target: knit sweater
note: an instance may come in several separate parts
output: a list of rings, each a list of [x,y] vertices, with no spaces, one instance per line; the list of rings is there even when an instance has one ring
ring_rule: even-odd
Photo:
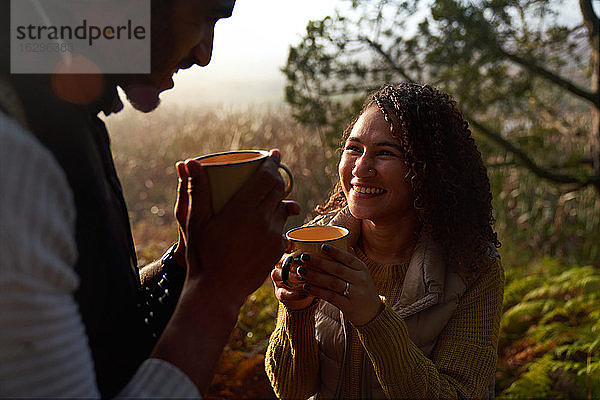
[[[358,258],[366,264],[372,277],[378,294],[384,298],[385,303],[393,304],[398,301],[401,293],[402,283],[409,264],[408,262],[399,265],[389,264],[379,264],[370,259],[358,248],[356,252]],[[344,371],[341,397],[345,399],[355,399],[360,397],[361,387],[360,377],[363,376],[362,366],[364,357],[368,357],[362,345],[357,329],[353,327],[348,331],[349,350]]]
[[[482,398],[496,367],[498,334],[503,292],[503,271],[500,263],[495,263],[492,268],[469,287],[461,299],[455,312],[440,335],[430,358],[425,357],[421,351],[410,339],[405,322],[391,308],[399,296],[407,265],[394,266],[377,264],[358,250],[357,255],[368,266],[379,294],[385,298],[386,307],[376,318],[365,325],[351,329],[349,350],[343,370],[341,398],[358,398],[361,386],[370,382],[360,382],[362,362],[362,357],[368,357],[377,378],[387,398],[392,399],[411,398]],[[315,336],[314,317],[317,305],[301,310],[289,310],[280,303],[276,328],[271,338],[266,357],[266,371],[278,397],[287,399],[306,398],[319,391],[319,349]]]

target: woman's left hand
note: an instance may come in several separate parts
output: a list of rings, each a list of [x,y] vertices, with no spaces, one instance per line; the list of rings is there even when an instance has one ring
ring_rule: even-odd
[[[367,266],[351,253],[333,246],[323,245],[321,250],[332,259],[313,254],[304,254],[301,258],[305,265],[296,271],[305,281],[303,288],[311,296],[315,296],[332,304],[340,309],[351,323],[356,326],[364,325],[376,317],[383,310],[383,303],[377,293],[371,276]]]

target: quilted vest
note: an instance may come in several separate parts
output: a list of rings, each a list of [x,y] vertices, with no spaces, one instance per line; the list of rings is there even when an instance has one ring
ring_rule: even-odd
[[[459,300],[466,290],[466,284],[458,273],[446,265],[443,252],[439,245],[427,237],[421,237],[417,243],[408,267],[402,287],[400,299],[392,307],[406,322],[410,338],[421,350],[425,356],[429,357],[441,332],[457,307]],[[341,389],[343,368],[347,351],[347,333],[351,327],[340,310],[327,302],[320,302],[315,315],[316,338],[319,344],[320,378],[321,383],[320,392],[312,398],[339,398]],[[345,226],[350,232],[347,244],[351,247],[356,244],[361,230],[360,222],[351,215],[348,209],[345,209],[318,217],[309,224]],[[385,398],[368,357],[363,358],[361,398]]]

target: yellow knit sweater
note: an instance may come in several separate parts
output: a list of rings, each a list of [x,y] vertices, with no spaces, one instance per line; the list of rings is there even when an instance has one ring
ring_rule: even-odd
[[[357,255],[369,268],[379,294],[385,297],[386,307],[373,321],[351,330],[349,348],[343,375],[341,399],[359,398],[361,385],[370,384],[360,381],[363,357],[368,357],[372,364],[379,383],[388,399],[415,398],[482,398],[496,369],[498,335],[502,304],[504,276],[500,263],[496,263],[489,271],[470,286],[462,297],[454,314],[440,335],[429,359],[410,340],[405,322],[390,308],[399,298],[407,265],[380,265],[369,259],[358,250]],[[271,336],[265,360],[266,372],[278,397],[288,399],[300,399],[308,397],[319,391],[319,368],[318,345],[315,337],[314,318],[317,305],[301,310],[289,310],[280,303],[276,328]]]

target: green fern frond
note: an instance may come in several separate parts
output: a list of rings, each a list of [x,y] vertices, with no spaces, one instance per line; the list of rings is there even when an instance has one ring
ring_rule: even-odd
[[[517,304],[523,300],[523,296],[532,290],[540,286],[544,281],[543,277],[536,275],[531,275],[521,278],[522,279],[517,279],[506,285],[504,292],[504,309],[507,309]]]
[[[548,374],[551,367],[551,356],[547,355],[529,364],[528,370],[498,397],[501,399],[505,398],[508,399],[533,398],[545,398],[549,397],[553,394],[552,387],[552,381]]]
[[[587,351],[591,354],[600,354],[600,338],[596,338],[593,342],[586,345],[587,347]]]
[[[536,301],[531,301],[517,304],[506,311],[501,321],[501,330],[508,333],[514,333],[523,332],[531,326],[541,317],[543,308],[546,301],[544,300],[540,300]]]
[[[586,374],[588,374],[594,377],[598,380],[598,384],[600,387],[600,358],[596,358],[595,361],[592,361],[589,366],[586,367]]]

